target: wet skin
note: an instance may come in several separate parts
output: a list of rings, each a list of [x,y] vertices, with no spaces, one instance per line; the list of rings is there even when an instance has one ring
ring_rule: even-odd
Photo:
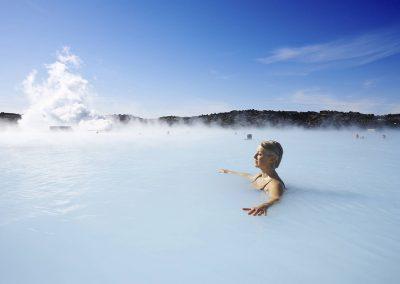
[[[283,193],[284,186],[283,182],[280,178],[276,171],[274,166],[276,162],[277,158],[274,154],[260,146],[259,146],[254,156],[254,162],[255,166],[261,170],[261,177],[260,174],[254,175],[247,173],[232,171],[233,170],[221,169],[219,171],[220,173],[231,174],[235,174],[246,178],[250,180],[253,187],[257,189],[263,189],[268,195],[268,200],[265,202],[256,206],[241,208],[245,211],[247,211],[248,215],[257,216],[266,215],[268,208],[274,204],[279,201]],[[255,177],[260,176],[257,178]]]

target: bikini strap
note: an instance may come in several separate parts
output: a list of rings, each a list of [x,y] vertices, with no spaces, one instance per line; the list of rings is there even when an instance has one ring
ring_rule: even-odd
[[[261,187],[260,190],[264,190],[267,185],[272,181],[272,178],[270,178],[270,180]],[[262,176],[262,173],[259,174],[254,178],[252,182],[255,182],[258,178]]]
[[[272,179],[270,176],[270,180],[263,186],[261,190],[264,190],[267,185],[272,181]]]
[[[252,182],[255,182],[261,175],[262,177],[262,173],[259,174],[253,178]]]

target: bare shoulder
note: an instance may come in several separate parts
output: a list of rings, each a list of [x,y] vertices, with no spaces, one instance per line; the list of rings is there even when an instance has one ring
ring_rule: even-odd
[[[282,181],[277,179],[272,178],[270,184],[269,182],[268,190],[270,194],[272,194],[280,196],[283,194],[284,189],[284,185]]]

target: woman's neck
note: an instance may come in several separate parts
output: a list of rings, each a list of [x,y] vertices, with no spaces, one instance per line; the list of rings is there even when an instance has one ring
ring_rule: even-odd
[[[275,170],[271,168],[265,168],[261,169],[262,173],[262,177],[264,178],[269,177],[273,177],[273,178],[277,177],[277,174]]]

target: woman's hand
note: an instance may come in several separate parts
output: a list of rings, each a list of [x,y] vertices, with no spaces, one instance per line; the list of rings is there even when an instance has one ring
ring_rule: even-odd
[[[231,173],[231,171],[226,169],[219,169],[218,171],[219,173],[223,173],[226,174]]]
[[[262,204],[260,205],[255,207],[249,208],[241,208],[245,211],[248,211],[248,215],[259,216],[263,215],[267,215],[267,210],[268,206],[264,204]]]

